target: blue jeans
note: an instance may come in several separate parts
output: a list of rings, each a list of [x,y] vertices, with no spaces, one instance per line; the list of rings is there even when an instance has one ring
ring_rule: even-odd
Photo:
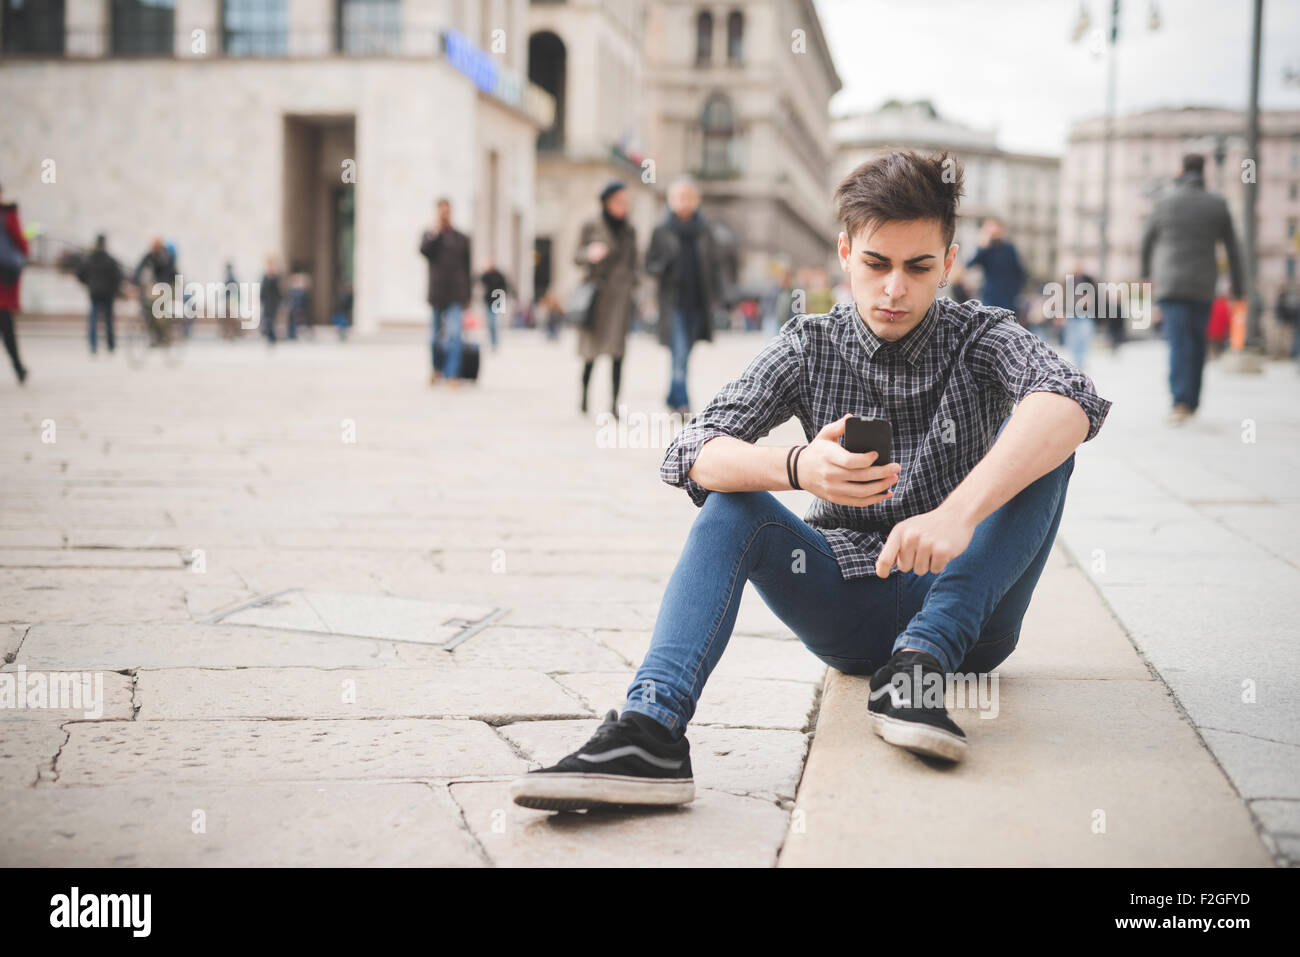
[[[102,316],[105,324],[107,348],[110,353],[115,350],[115,341],[113,317],[113,299],[91,299],[88,324],[89,348],[91,353],[97,352],[97,335],[98,317]]]
[[[435,349],[441,338],[445,325],[447,334],[446,352],[443,368],[439,370],[435,351],[433,358],[433,367],[435,371],[440,371],[448,378],[455,378],[459,375],[462,349],[462,314],[463,308],[461,304],[453,304],[443,307],[433,307],[432,324],[431,349]]]
[[[705,683],[721,658],[733,630],[746,580],[754,583],[765,603],[819,659],[847,674],[870,675],[901,647],[920,649],[934,655],[945,672],[988,672],[1007,658],[1018,644],[1022,620],[1055,540],[1074,463],[1073,454],[1057,468],[1036,480],[978,525],[967,549],[935,576],[893,571],[889,577],[845,580],[825,536],[786,508],[769,492],[711,492],[700,509],[666,589],[647,654],[628,687],[625,708],[663,723],[679,738],[694,714]]]
[[[1175,405],[1182,404],[1193,410],[1198,409],[1207,347],[1207,329],[1211,305],[1209,301],[1174,299],[1163,299],[1158,302],[1170,348],[1169,385]]]
[[[694,327],[687,314],[680,309],[674,309],[672,318],[673,326],[671,336],[671,381],[667,401],[668,405],[674,408],[689,407],[687,388],[687,364],[694,339],[693,333]]]
[[[1073,316],[1066,319],[1065,334],[1067,347],[1075,366],[1080,370],[1084,369],[1091,339],[1095,330],[1095,321],[1092,317],[1084,316]]]

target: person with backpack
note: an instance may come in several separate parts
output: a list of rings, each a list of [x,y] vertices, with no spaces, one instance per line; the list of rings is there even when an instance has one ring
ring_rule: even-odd
[[[25,383],[28,371],[19,358],[14,315],[20,308],[20,276],[29,254],[28,242],[23,234],[17,204],[8,202],[0,185],[0,219],[2,223],[0,230],[0,334],[20,384]]]
[[[97,353],[97,334],[98,320],[102,315],[105,326],[107,347],[109,354],[115,351],[114,316],[114,301],[125,277],[121,264],[106,251],[106,236],[101,233],[96,238],[94,249],[78,268],[76,274],[78,280],[86,285],[90,299],[90,310],[88,324],[89,351],[92,356]]]

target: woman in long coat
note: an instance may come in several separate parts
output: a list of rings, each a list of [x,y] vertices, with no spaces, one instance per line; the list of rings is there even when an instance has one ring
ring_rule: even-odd
[[[586,270],[585,280],[596,284],[591,307],[595,318],[589,328],[579,328],[578,351],[583,361],[581,411],[586,413],[588,405],[588,387],[596,356],[609,355],[612,363],[612,395],[611,410],[616,418],[621,376],[621,368],[633,307],[633,299],[638,279],[635,229],[628,220],[629,198],[625,184],[613,180],[601,192],[602,211],[600,217],[585,224],[582,229],[574,262]]]

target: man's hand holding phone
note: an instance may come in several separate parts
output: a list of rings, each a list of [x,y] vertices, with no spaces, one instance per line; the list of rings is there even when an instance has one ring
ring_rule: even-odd
[[[798,462],[798,481],[802,488],[827,501],[844,506],[862,507],[881,502],[892,496],[892,486],[898,482],[901,466],[896,463],[874,464],[878,455],[874,451],[859,453],[849,452],[840,443],[849,413],[823,427],[800,455]]]

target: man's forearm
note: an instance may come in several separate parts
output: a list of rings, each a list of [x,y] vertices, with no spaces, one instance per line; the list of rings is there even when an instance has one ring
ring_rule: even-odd
[[[1064,462],[1086,437],[1091,424],[1082,407],[1072,399],[1055,393],[1035,392],[1022,399],[992,448],[939,507],[952,510],[978,524],[1029,485]]]
[[[703,443],[688,476],[706,489],[723,492],[742,491],[776,491],[790,489],[785,467],[789,446],[760,446],[726,435],[718,435]]]

